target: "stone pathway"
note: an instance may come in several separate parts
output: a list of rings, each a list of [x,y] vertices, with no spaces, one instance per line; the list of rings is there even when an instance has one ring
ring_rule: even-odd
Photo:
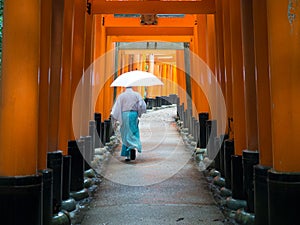
[[[186,148],[177,130],[174,120],[176,113],[176,108],[171,107],[154,111],[150,111],[143,115],[140,124],[141,137],[143,148],[142,154],[137,154],[137,160],[126,163],[120,155],[120,145],[114,152],[106,168],[105,172],[102,172],[103,180],[90,205],[88,210],[85,211],[81,225],[170,225],[179,224],[192,225],[196,224],[211,225],[216,225],[225,224],[225,218],[216,204],[208,187],[208,183],[203,175],[198,169],[191,155],[191,151]]]

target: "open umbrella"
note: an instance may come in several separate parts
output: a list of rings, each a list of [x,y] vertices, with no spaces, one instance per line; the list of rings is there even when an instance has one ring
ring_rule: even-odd
[[[111,85],[111,87],[120,86],[124,87],[139,86],[146,86],[163,85],[162,81],[159,79],[153,74],[148,72],[136,70],[128,72],[122,74],[115,79]]]

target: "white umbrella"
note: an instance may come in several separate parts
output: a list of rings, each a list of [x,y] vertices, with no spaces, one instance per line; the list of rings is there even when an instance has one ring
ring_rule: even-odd
[[[162,81],[159,79],[153,74],[148,72],[136,70],[128,72],[122,74],[115,79],[111,85],[111,87],[120,86],[124,87],[139,86],[146,86],[163,85]]]

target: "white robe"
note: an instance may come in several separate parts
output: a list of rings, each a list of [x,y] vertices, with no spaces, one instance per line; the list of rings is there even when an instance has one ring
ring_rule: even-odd
[[[122,112],[129,111],[137,111],[139,117],[144,113],[146,112],[146,105],[144,101],[139,93],[133,91],[132,88],[126,88],[125,92],[121,93],[118,97],[112,109],[111,116],[112,114],[113,119],[118,120],[121,125],[122,121]]]

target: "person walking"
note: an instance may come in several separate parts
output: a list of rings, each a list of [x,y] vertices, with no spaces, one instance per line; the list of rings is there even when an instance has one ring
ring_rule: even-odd
[[[120,125],[120,130],[122,142],[122,146],[121,155],[122,156],[126,157],[125,161],[135,160],[136,156],[136,150],[141,154],[142,148],[140,138],[140,134],[138,125],[140,116],[146,112],[146,103],[138,92],[134,91],[132,87],[126,87],[126,90],[118,96],[114,105],[111,112],[111,116],[113,120],[119,121]]]

